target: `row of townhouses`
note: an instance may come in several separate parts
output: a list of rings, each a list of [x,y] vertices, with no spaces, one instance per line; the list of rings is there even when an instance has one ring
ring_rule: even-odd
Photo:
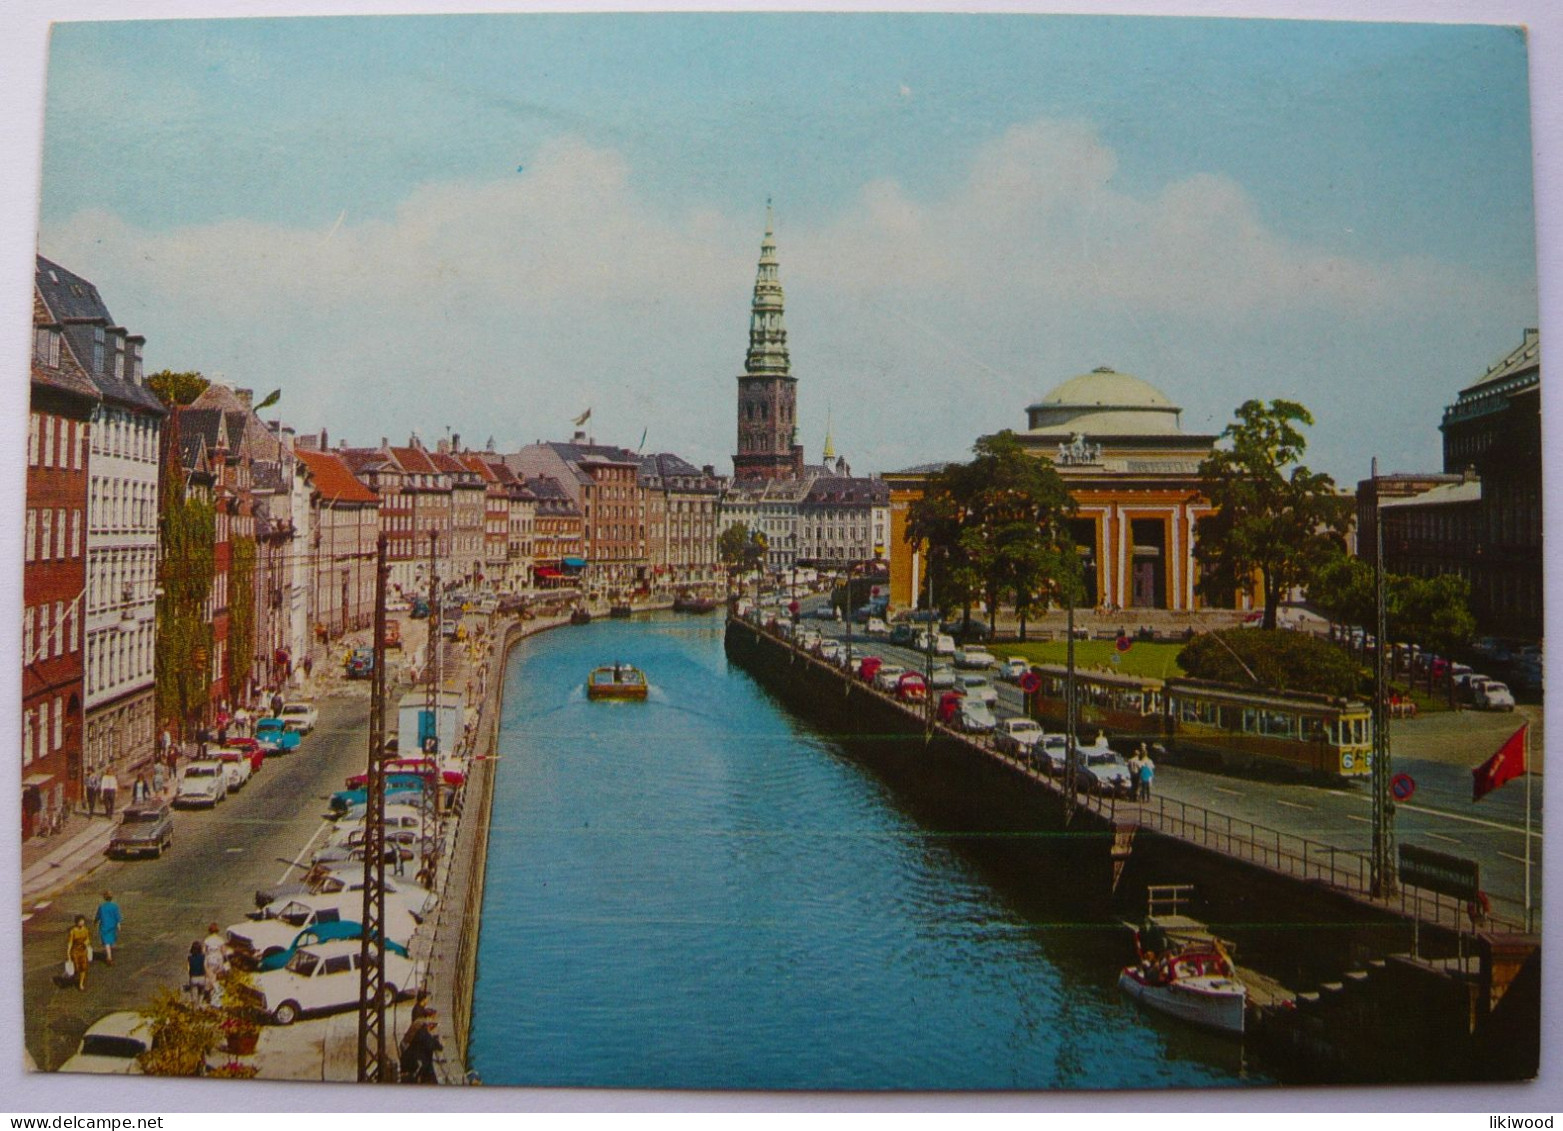
[[[393,595],[409,600],[439,588],[621,600],[670,598],[686,588],[713,591],[724,579],[716,548],[721,531],[740,521],[768,536],[772,569],[840,565],[886,556],[890,501],[883,482],[852,478],[843,460],[810,466],[788,481],[732,480],[669,453],[642,454],[576,434],[570,442],[537,442],[510,453],[465,448],[457,435],[428,446],[415,435],[403,445],[352,446],[263,418],[250,390],[212,381],[186,404],[165,404],[148,384],[141,337],[117,325],[93,283],[40,256],[36,266],[24,560],[22,783],[24,837],[52,824],[97,772],[133,777],[155,758],[162,730],[181,730],[303,682],[345,635],[373,624],[376,544],[385,535]],[[198,572],[205,588],[191,660],[178,671],[159,670],[160,604]],[[209,515],[198,545],[175,543],[164,513],[173,499]],[[167,637],[160,657],[166,668],[178,651]]]

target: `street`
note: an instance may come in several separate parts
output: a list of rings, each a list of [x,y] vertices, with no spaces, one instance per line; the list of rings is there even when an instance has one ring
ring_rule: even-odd
[[[183,985],[190,942],[203,938],[210,922],[226,928],[253,910],[255,888],[276,880],[293,858],[307,858],[306,845],[324,834],[325,800],[367,762],[367,699],[360,694],[320,698],[320,722],[294,753],[269,760],[244,788],[211,811],[177,810],[173,845],[161,859],[109,861],[40,906],[23,926],[23,988],[26,1046],[41,1069],[52,1070],[73,1053],[84,1029],[105,1013],[142,1006],[158,987]],[[104,890],[112,891],[125,916],[113,967],[94,958],[85,992],[56,986],[65,956],[65,936],[75,914],[91,918]]]

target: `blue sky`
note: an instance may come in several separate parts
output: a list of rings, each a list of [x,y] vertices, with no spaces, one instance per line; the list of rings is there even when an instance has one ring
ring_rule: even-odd
[[[1025,404],[1100,363],[1143,376],[1185,407],[1185,430],[1218,432],[1243,398],[1295,396],[1315,410],[1311,463],[1354,481],[1375,452],[1394,470],[1437,467],[1440,409],[1537,321],[1525,38],[1507,28],[1079,16],[620,14],[58,24],[48,78],[40,250],[97,282],[118,319],[146,337],[152,367],[197,368],[264,391],[281,384],[289,422],[361,443],[452,430],[505,447],[561,433],[589,405],[599,439],[670,451],[730,468],[734,393],[766,195],[773,196],[804,442],[816,459],[831,409],[838,443],[861,472],[962,455],[979,433],[1023,425]]]

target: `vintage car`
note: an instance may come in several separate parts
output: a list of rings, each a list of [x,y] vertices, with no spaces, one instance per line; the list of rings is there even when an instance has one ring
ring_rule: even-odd
[[[139,1012],[118,1010],[95,1021],[86,1030],[76,1052],[59,1067],[58,1071],[66,1073],[140,1074],[142,1070],[137,1058],[152,1046],[151,1020]]]
[[[227,770],[222,762],[212,759],[193,762],[186,766],[180,777],[173,802],[176,807],[213,807],[227,797]]]
[[[106,851],[109,856],[122,858],[144,855],[161,856],[172,844],[174,827],[173,818],[168,805],[162,802],[137,804],[123,811],[119,823],[109,841]]]
[[[254,1006],[278,1025],[289,1025],[305,1013],[325,1013],[358,1007],[360,995],[360,941],[343,939],[298,947],[285,967],[255,974],[253,978]],[[409,959],[392,952],[386,955],[383,984],[387,1002],[396,1000],[412,987],[415,969]]]
[[[301,735],[299,731],[289,728],[285,720],[279,717],[268,717],[258,720],[255,729],[255,739],[268,754],[287,754],[297,749],[301,741]]]

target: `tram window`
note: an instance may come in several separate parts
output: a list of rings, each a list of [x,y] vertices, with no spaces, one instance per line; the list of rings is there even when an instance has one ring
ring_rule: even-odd
[[[1256,709],[1244,708],[1242,714],[1242,730],[1246,733],[1260,733],[1259,720],[1259,713]]]
[[[1265,711],[1262,716],[1263,732],[1266,736],[1289,738],[1295,736],[1294,719],[1290,714],[1276,711]]]
[[[1353,743],[1361,745],[1364,741],[1364,720],[1360,717],[1352,719],[1352,727]]]
[[[1306,716],[1301,719],[1303,740],[1312,743],[1318,743],[1326,740],[1326,728],[1324,720],[1314,716]]]
[[[1147,715],[1159,713],[1160,709],[1160,693],[1153,691],[1148,691],[1143,693],[1142,708],[1142,713]]]
[[[1239,717],[1237,708],[1224,706],[1219,708],[1219,725],[1223,730],[1234,731],[1239,730]]]
[[[1340,745],[1340,740],[1339,721],[1332,719],[1327,722],[1326,726],[1327,740],[1332,746],[1336,746]]]
[[[1178,713],[1181,720],[1185,722],[1192,722],[1197,720],[1198,716],[1198,706],[1195,701],[1185,699],[1178,702]]]

